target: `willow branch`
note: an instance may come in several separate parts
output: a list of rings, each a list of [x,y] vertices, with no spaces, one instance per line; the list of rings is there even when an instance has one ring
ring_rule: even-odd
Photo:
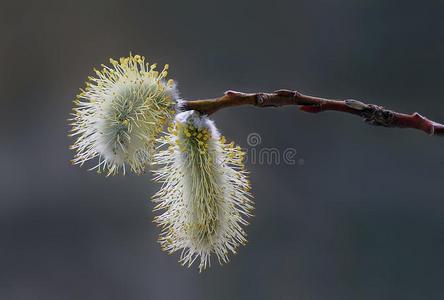
[[[258,107],[277,107],[289,105],[297,105],[302,111],[310,113],[317,113],[327,111],[336,111],[353,114],[362,118],[369,124],[378,126],[417,129],[431,135],[444,135],[444,125],[430,120],[417,113],[410,114],[399,113],[374,104],[368,104],[355,100],[335,100],[316,97],[305,95],[296,91],[286,90],[279,90],[271,93],[247,93],[232,91],[225,92],[224,96],[218,98],[201,100],[183,101],[182,106],[182,110],[195,110],[208,115],[212,114],[223,108],[246,105],[252,105]]]

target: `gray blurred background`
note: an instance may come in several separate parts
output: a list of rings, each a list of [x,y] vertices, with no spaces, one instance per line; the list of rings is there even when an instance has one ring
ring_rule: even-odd
[[[338,113],[304,114],[295,107],[276,109],[241,108],[224,110],[214,116],[220,130],[230,139],[245,147],[247,136],[253,132],[260,134],[263,147],[296,148],[299,165],[249,164],[256,205],[255,217],[248,228],[249,242],[226,266],[215,265],[203,274],[180,266],[175,255],[171,257],[162,252],[156,241],[159,231],[153,224],[150,197],[159,187],[148,175],[107,178],[69,164],[71,155],[67,121],[74,97],[93,67],[107,62],[108,58],[124,56],[130,52],[145,55],[150,62],[170,63],[171,77],[178,80],[182,97],[191,99],[220,96],[225,90],[264,91],[287,88],[318,96],[360,99],[409,113],[417,111],[431,118],[444,121],[444,1],[341,0],[337,1],[135,1],[2,1],[0,5],[0,89],[1,95],[0,146],[0,299],[375,299],[444,299],[444,150],[444,139],[411,130],[377,128],[366,125],[356,117]]]

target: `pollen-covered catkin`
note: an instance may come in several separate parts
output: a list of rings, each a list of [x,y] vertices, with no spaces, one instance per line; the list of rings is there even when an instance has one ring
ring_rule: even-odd
[[[246,243],[246,234],[243,227],[249,223],[245,219],[250,216],[253,208],[250,191],[250,187],[243,161],[245,153],[233,143],[226,143],[225,138],[220,135],[212,121],[195,111],[188,111],[177,114],[174,123],[167,134],[161,138],[161,142],[168,147],[155,154],[153,163],[161,166],[158,170],[154,170],[155,180],[163,183],[161,190],[153,197],[153,201],[157,204],[155,209],[162,212],[154,220],[162,229],[159,241],[163,249],[170,253],[181,251],[180,263],[191,266],[196,259],[200,259],[199,266],[200,271],[210,266],[212,253],[216,256],[220,264],[228,262],[228,252],[236,253],[238,246]]]
[[[102,64],[103,70],[95,70],[96,77],[88,77],[85,88],[76,98],[71,121],[72,130],[70,135],[76,137],[76,141],[71,147],[76,153],[72,162],[81,165],[91,159],[98,158],[98,163],[92,168],[110,175],[117,175],[121,169],[125,174],[127,164],[133,172],[140,174],[144,172],[146,166],[151,160],[154,150],[156,137],[163,131],[163,127],[167,121],[172,119],[175,113],[174,106],[178,97],[175,85],[172,80],[166,81],[168,65],[160,72],[156,71],[156,64],[150,65],[139,55],[130,56],[117,61],[110,58],[111,68]]]

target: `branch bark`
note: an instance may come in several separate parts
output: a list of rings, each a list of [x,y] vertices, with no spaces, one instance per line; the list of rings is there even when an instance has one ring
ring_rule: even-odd
[[[410,114],[399,113],[374,104],[368,104],[355,100],[335,100],[316,97],[302,94],[296,91],[286,90],[282,89],[271,93],[247,93],[232,91],[225,92],[224,96],[212,99],[185,101],[181,102],[181,109],[186,110],[196,110],[203,114],[210,115],[221,109],[234,106],[251,105],[259,107],[277,107],[289,105],[297,105],[302,111],[310,113],[317,113],[327,111],[337,111],[352,114],[363,118],[366,123],[377,126],[418,129],[430,135],[444,135],[444,125],[428,119],[417,113]]]

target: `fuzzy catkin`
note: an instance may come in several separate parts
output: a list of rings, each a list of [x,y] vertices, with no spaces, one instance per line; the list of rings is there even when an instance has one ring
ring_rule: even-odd
[[[245,154],[239,147],[235,147],[233,143],[226,143],[225,138],[220,135],[213,122],[195,111],[187,111],[177,114],[173,127],[160,141],[169,147],[157,153],[154,157],[154,164],[161,165],[160,169],[154,171],[155,179],[163,183],[161,190],[153,197],[153,201],[157,204],[155,210],[163,212],[155,218],[155,222],[161,227],[160,242],[162,249],[170,253],[181,251],[180,262],[184,265],[191,266],[195,260],[200,258],[199,272],[210,266],[212,253],[216,256],[220,264],[228,262],[228,252],[236,253],[238,247],[247,242],[246,233],[243,227],[249,223],[245,219],[251,216],[253,205],[250,192],[250,186],[244,166],[243,159]]]
[[[173,108],[178,97],[174,82],[172,80],[165,82],[168,66],[167,64],[161,72],[156,71],[156,64],[150,65],[139,55],[131,56],[117,60],[110,59],[111,67],[103,65],[103,70],[94,70],[97,77],[89,77],[85,87],[74,102],[71,136],[77,137],[75,143],[70,147],[76,151],[72,163],[82,165],[90,159],[98,158],[98,163],[92,169],[111,175],[117,175],[121,169],[125,174],[127,164],[134,173],[139,174],[143,173],[147,164],[151,161],[155,145],[155,141],[163,130],[165,123],[173,118],[175,112]]]

